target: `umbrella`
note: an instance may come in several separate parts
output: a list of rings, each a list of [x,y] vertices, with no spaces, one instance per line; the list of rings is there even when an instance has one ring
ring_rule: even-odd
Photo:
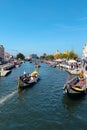
[[[69,63],[76,63],[77,61],[72,59],[67,62]]]

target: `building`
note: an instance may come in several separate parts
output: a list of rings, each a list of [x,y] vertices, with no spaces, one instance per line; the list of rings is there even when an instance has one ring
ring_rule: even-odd
[[[4,49],[3,45],[0,45],[0,62],[1,64],[4,63]]]
[[[25,58],[28,60],[34,59],[38,59],[38,58],[37,54],[32,54],[28,56]]]
[[[87,57],[87,43],[86,43],[83,48],[82,51],[82,59],[86,59]]]
[[[10,56],[8,52],[4,52],[4,61],[9,61],[10,60]]]

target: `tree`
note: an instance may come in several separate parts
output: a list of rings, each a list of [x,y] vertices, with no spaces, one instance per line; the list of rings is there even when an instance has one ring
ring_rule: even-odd
[[[19,59],[24,60],[25,58],[25,57],[22,53],[18,53],[16,57],[16,59]]]
[[[47,55],[45,52],[41,57],[40,55],[40,59],[45,59]]]
[[[66,53],[62,54],[62,58],[68,59],[68,54],[64,54]]]
[[[54,56],[52,55],[46,55],[45,59],[48,60],[53,60],[54,58]]]
[[[70,59],[74,59],[78,58],[78,56],[73,50],[69,52],[69,57]]]
[[[62,58],[62,53],[58,54],[56,54],[54,55],[54,59],[57,59]]]

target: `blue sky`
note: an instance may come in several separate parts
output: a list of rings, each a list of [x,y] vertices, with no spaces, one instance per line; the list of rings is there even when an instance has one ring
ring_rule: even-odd
[[[2,43],[5,48],[5,50],[13,54],[20,52],[21,52],[25,55],[32,54],[32,53],[40,55],[43,55],[43,53],[52,54],[54,54],[56,50],[58,50],[63,53],[66,50],[74,50],[80,57],[82,53],[82,49],[84,45],[87,41],[87,0],[0,0],[0,43],[1,45]]]

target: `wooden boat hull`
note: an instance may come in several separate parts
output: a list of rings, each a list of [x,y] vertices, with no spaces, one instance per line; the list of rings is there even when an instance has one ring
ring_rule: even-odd
[[[75,98],[79,98],[86,95],[86,90],[81,91],[77,91],[70,89],[69,91],[67,88],[67,95],[70,97]]]

